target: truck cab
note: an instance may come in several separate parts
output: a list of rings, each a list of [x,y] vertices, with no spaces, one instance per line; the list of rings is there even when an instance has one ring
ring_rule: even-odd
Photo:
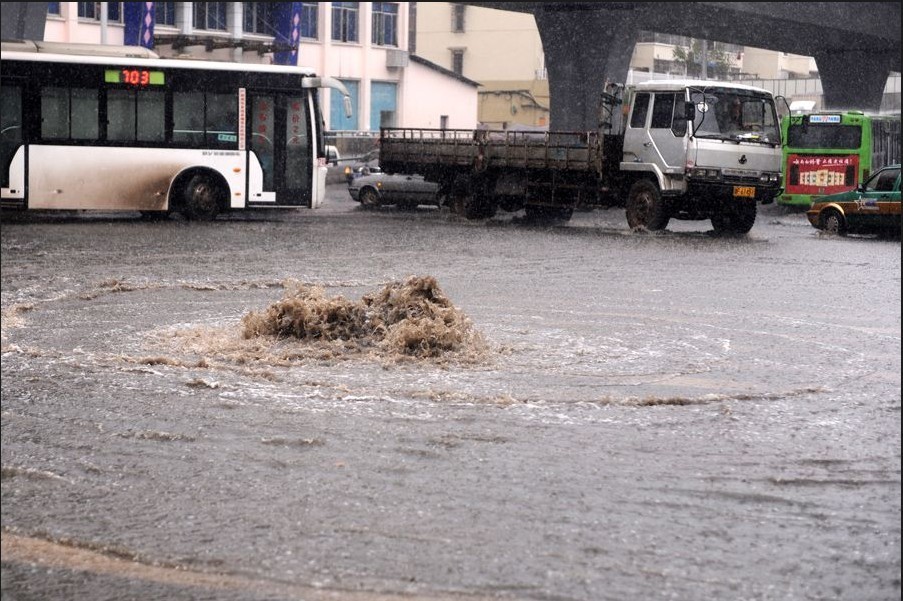
[[[780,128],[772,94],[764,89],[726,82],[682,80],[663,80],[640,83],[625,89],[626,118],[622,124],[623,150],[620,170],[625,176],[627,218],[631,228],[664,229],[671,218],[693,220],[711,219],[715,231],[747,233],[755,221],[757,203],[769,204],[780,192],[781,152]]]

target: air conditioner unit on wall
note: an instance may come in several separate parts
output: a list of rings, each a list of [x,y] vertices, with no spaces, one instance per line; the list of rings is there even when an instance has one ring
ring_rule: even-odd
[[[409,54],[407,51],[399,49],[387,49],[386,54],[386,68],[404,68],[408,66],[409,58]]]

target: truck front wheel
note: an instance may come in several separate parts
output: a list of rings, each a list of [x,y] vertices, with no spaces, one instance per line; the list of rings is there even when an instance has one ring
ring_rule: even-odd
[[[637,181],[631,186],[626,203],[626,215],[628,224],[631,229],[641,228],[652,231],[662,230],[666,228],[670,218],[666,201],[662,197],[657,185],[645,178]]]

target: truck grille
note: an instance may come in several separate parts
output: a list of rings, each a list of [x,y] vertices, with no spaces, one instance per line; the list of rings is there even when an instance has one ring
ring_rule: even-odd
[[[753,171],[733,169],[722,169],[723,182],[731,184],[758,184],[760,180],[760,171]]]

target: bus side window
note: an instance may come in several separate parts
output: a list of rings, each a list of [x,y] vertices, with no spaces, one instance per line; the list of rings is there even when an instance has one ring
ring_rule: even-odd
[[[99,97],[97,89],[91,89],[71,88],[71,126],[70,133],[71,139],[84,140],[99,140]]]
[[[111,141],[132,142],[136,141],[151,142],[165,142],[165,94],[161,91],[142,91],[140,94],[132,90],[112,90],[107,90],[107,139]]]
[[[173,96],[173,143],[201,147],[204,141],[204,92],[191,92],[185,93],[175,92]]]
[[[135,135],[135,98],[136,92],[131,90],[111,90],[107,90],[107,139],[113,141],[134,141]]]
[[[46,87],[41,90],[41,139],[56,140],[97,140],[99,135],[99,103],[97,89],[91,89],[56,87]]]
[[[206,98],[206,121],[205,125],[207,145],[211,147],[224,147],[233,148],[237,147],[237,97],[232,94],[221,94],[207,93]]]
[[[41,90],[41,139],[67,139],[69,135],[69,101],[68,88],[56,87],[46,87]]]

